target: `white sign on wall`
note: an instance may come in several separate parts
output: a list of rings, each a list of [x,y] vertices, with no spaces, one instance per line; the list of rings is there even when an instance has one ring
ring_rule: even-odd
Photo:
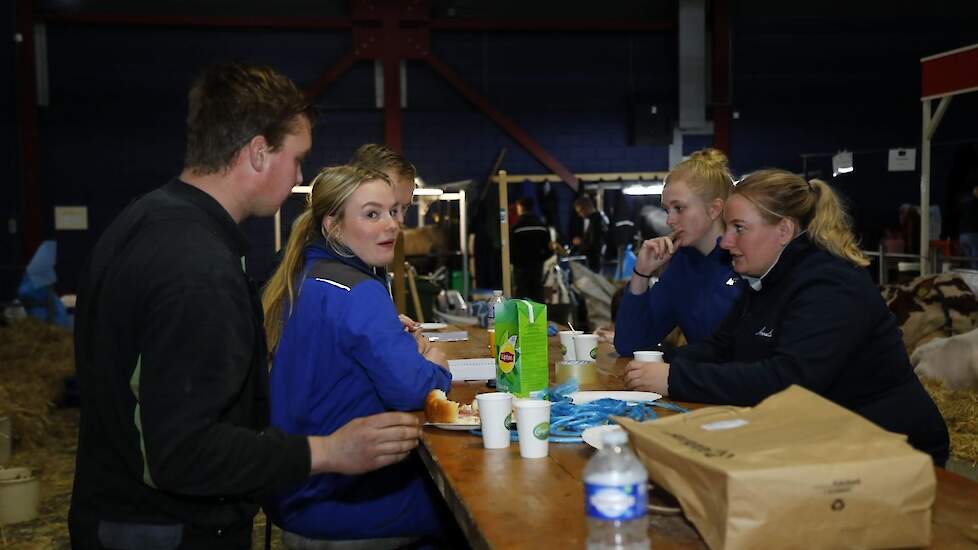
[[[892,172],[905,171],[915,171],[916,151],[915,147],[907,149],[889,149],[888,160],[888,170]]]
[[[55,230],[88,230],[88,225],[87,206],[54,206]]]

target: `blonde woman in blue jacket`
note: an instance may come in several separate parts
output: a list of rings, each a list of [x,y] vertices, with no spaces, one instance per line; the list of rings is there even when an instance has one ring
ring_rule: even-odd
[[[270,281],[263,298],[267,337],[274,356],[270,377],[271,424],[298,434],[329,434],[350,421],[385,411],[422,410],[426,396],[433,389],[448,391],[451,381],[444,355],[434,347],[421,351],[412,335],[404,331],[386,287],[385,266],[392,262],[399,225],[396,219],[397,203],[388,177],[379,172],[348,166],[325,168],[313,181],[308,205],[295,224],[282,264]],[[438,535],[443,528],[434,505],[438,498],[417,461],[408,460],[365,475],[321,475],[279,492],[265,508],[276,523],[288,531],[312,538],[351,539]]]

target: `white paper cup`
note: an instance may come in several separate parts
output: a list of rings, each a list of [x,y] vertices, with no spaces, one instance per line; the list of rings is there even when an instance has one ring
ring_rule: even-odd
[[[517,419],[517,426],[519,439],[520,455],[524,458],[542,458],[548,456],[548,447],[550,423],[550,411],[551,405],[550,401],[540,400],[520,400],[515,403]]]
[[[479,410],[484,448],[489,449],[499,449],[508,448],[511,440],[510,429],[512,409],[512,394],[497,392],[480,394],[476,396]]]
[[[574,336],[583,334],[583,331],[574,331],[568,330],[566,331],[560,331],[559,334],[563,361],[572,361],[576,359],[574,340]]]
[[[576,359],[592,361],[596,360],[597,355],[598,337],[594,334],[578,334],[573,336]]]
[[[639,361],[648,362],[663,362],[664,358],[663,353],[658,351],[634,351],[634,359]]]

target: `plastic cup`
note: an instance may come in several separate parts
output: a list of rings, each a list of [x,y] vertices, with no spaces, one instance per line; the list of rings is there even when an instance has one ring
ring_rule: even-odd
[[[480,394],[476,396],[479,410],[484,448],[489,449],[499,449],[508,448],[511,440],[510,431],[512,408],[512,397],[509,393],[494,392]]]
[[[543,400],[520,400],[515,403],[516,410],[520,452],[522,458],[542,458],[548,456],[549,446],[550,414],[551,402]]]
[[[583,331],[574,331],[569,330],[565,331],[559,331],[559,335],[562,355],[561,359],[564,361],[572,361],[577,359],[575,351],[574,337],[577,335],[582,335]]]
[[[578,334],[573,337],[576,359],[579,360],[596,360],[597,355],[598,337],[594,334]]]
[[[656,351],[634,351],[634,359],[638,361],[649,362],[663,362],[664,356],[662,352]]]

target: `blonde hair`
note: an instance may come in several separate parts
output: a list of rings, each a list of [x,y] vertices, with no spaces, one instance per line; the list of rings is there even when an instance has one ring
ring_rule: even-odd
[[[385,173],[354,166],[342,165],[322,169],[311,182],[312,192],[308,195],[305,208],[295,221],[281,262],[268,282],[262,294],[262,302],[264,314],[264,324],[269,350],[274,352],[279,342],[286,317],[284,313],[285,304],[288,303],[288,317],[292,312],[292,308],[296,295],[296,286],[304,266],[304,250],[307,245],[321,237],[325,238],[329,246],[341,255],[350,255],[349,250],[336,238],[343,219],[343,210],[348,200],[360,185],[369,181],[380,180],[392,185]],[[331,231],[327,233],[322,230],[323,221],[330,215],[336,220]]]
[[[695,152],[688,158],[672,168],[665,179],[665,187],[673,182],[682,181],[707,204],[718,198],[725,201],[730,195],[733,188],[733,180],[728,167],[728,159],[722,151],[711,148],[706,148]]]
[[[860,267],[867,267],[870,262],[860,249],[851,229],[851,220],[839,198],[827,183],[820,180],[807,181],[800,176],[784,170],[768,169],[755,172],[746,177],[735,187],[733,194],[742,196],[757,206],[763,218],[773,224],[785,217],[795,219],[809,235],[810,240],[823,249]]]

